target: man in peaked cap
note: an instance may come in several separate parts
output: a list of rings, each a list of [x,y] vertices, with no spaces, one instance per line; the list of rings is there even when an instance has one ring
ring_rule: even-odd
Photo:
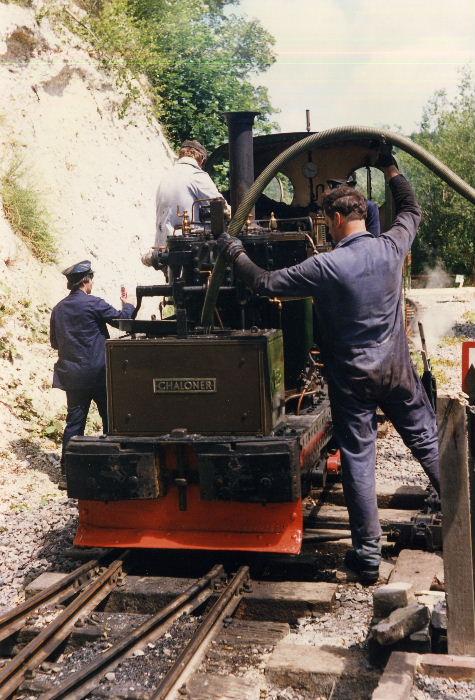
[[[376,237],[381,234],[380,226],[379,209],[377,203],[371,199],[367,199],[367,213],[365,219],[365,224],[366,230]],[[327,183],[330,189],[334,189],[345,185],[356,188],[357,181],[355,172],[352,172],[347,179],[328,179]]]
[[[185,140],[179,150],[178,158],[171,171],[166,172],[159,183],[156,196],[156,234],[154,247],[142,257],[142,263],[148,266],[152,265],[153,251],[164,247],[168,236],[173,234],[175,230],[180,229],[182,218],[177,213],[177,208],[180,213],[187,211],[190,220],[198,220],[197,206],[193,205],[200,200],[224,199],[208,174],[202,168],[206,161],[208,155],[204,146],[198,140]]]
[[[69,440],[76,435],[84,435],[86,421],[91,401],[96,403],[102,420],[104,433],[107,429],[106,374],[105,369],[105,341],[109,336],[107,324],[114,325],[114,320],[122,318],[131,318],[135,307],[127,301],[127,291],[122,287],[121,300],[123,308],[120,312],[102,299],[91,294],[94,274],[89,260],[84,260],[63,270],[70,293],[53,308],[50,321],[50,342],[52,347],[58,351],[58,359],[54,366],[53,387],[66,391],[67,405],[66,427],[63,435],[61,464],[63,471],[64,451]]]

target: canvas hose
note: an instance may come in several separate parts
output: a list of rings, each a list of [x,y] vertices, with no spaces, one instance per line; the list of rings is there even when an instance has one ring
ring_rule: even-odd
[[[411,155],[446,183],[459,194],[473,204],[475,204],[475,189],[434,156],[422,147],[403,135],[386,130],[361,126],[343,126],[322,131],[308,136],[290,146],[275,158],[260,174],[244,196],[230,222],[228,229],[229,235],[234,236],[239,234],[258,198],[286,162],[315,146],[327,146],[346,139],[353,141],[357,138],[366,139],[375,139],[380,142],[385,141],[397,147]],[[220,287],[223,279],[226,263],[222,256],[218,256],[208,287],[203,307],[201,321],[203,326],[209,328],[213,326],[214,311]]]

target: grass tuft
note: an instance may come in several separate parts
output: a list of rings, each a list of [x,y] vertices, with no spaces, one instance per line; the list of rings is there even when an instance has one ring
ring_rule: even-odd
[[[32,0],[0,0],[1,4],[14,4],[18,5],[22,7],[31,7],[32,5]]]
[[[52,229],[49,215],[43,203],[39,192],[27,181],[24,165],[19,157],[15,156],[1,180],[1,191],[4,213],[14,232],[24,240],[36,258],[42,262],[49,263],[55,262],[57,253],[55,239]]]

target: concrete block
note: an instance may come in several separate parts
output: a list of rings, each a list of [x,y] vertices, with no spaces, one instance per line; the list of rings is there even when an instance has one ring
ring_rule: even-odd
[[[406,700],[410,697],[419,656],[415,653],[393,652],[389,660],[377,687],[372,696],[372,700]]]
[[[447,608],[445,599],[437,602],[432,611],[431,618],[431,623],[433,628],[439,630],[447,630]]]
[[[272,683],[281,688],[292,687],[296,692],[313,693],[312,697],[329,696],[335,684],[338,688],[338,697],[370,697],[372,690],[376,687],[378,680],[378,672],[366,668],[364,654],[356,651],[327,645],[315,646],[287,643],[285,641],[278,644],[268,660],[265,672],[266,678]]]
[[[66,573],[48,572],[44,572],[30,583],[25,589],[25,598],[30,598],[40,592],[42,592],[68,575]]]
[[[297,585],[286,582],[273,582],[253,581],[251,592],[244,595],[236,614],[237,618],[266,620],[270,621],[295,623],[299,618],[311,615],[316,612],[326,612],[334,609],[337,585],[333,583],[321,582],[301,582]]]
[[[397,609],[392,612],[389,617],[381,621],[372,628],[372,635],[379,644],[386,646],[395,643],[422,628],[428,624],[430,617],[428,607],[415,603],[406,607]]]
[[[431,613],[436,605],[442,601],[445,602],[445,593],[440,591],[424,591],[416,595],[416,601],[422,605],[426,605]]]
[[[395,609],[405,607],[411,603],[415,602],[415,598],[413,588],[411,583],[403,582],[392,582],[377,588],[373,593],[373,608],[375,617],[380,618],[385,618]]]

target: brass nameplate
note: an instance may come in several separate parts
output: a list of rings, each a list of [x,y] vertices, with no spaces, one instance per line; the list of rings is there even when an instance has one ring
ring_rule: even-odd
[[[153,389],[154,393],[162,394],[189,393],[216,393],[216,378],[153,378]]]

